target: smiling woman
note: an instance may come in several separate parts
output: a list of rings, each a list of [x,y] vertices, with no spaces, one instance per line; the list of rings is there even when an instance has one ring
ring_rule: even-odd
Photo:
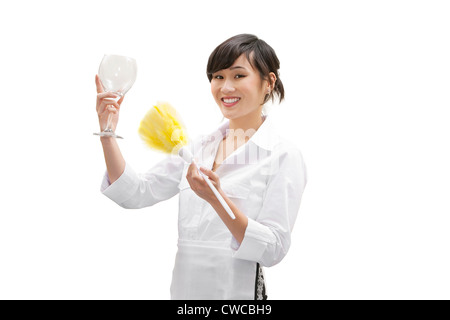
[[[270,117],[262,114],[264,103],[278,95],[280,102],[284,96],[284,89],[278,74],[279,62],[273,49],[265,42],[252,35],[244,34],[229,39],[217,47],[210,56],[206,72],[211,83],[211,92],[224,117],[229,119],[212,133],[191,144],[193,154],[200,162],[202,172],[207,176],[233,212],[236,219],[232,220],[199,172],[195,163],[187,164],[179,157],[170,157],[162,161],[143,175],[136,174],[123,158],[116,141],[110,137],[101,137],[107,169],[101,188],[102,193],[124,208],[136,209],[150,206],[179,194],[178,234],[178,248],[172,280],[171,299],[267,299],[262,266],[269,267],[280,262],[288,252],[291,241],[291,232],[296,219],[306,181],[306,169],[300,150],[276,134],[270,123]],[[97,81],[99,119],[108,109],[108,105],[117,106],[110,111],[118,115],[119,109],[114,101],[104,93],[101,84]]]

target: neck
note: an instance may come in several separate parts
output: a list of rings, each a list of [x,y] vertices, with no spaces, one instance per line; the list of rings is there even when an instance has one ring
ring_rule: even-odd
[[[256,112],[239,118],[231,119],[229,121],[229,129],[237,130],[240,129],[244,131],[248,130],[249,129],[254,129],[255,131],[260,127],[263,122],[264,121],[262,117],[261,112]]]
[[[235,119],[230,119],[229,124],[229,131],[234,132],[234,136],[241,135],[245,135],[247,141],[262,124],[264,120],[263,119],[260,112],[254,114],[239,118]]]

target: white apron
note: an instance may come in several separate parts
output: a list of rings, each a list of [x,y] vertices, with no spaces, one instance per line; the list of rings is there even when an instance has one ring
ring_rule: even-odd
[[[171,288],[171,299],[181,300],[185,299],[196,300],[210,300],[255,299],[256,262],[233,258],[230,246],[230,241],[223,242],[219,241],[211,241],[179,240]]]

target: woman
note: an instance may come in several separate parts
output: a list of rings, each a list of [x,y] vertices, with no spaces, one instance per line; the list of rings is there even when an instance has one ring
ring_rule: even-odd
[[[301,152],[273,132],[269,117],[262,114],[264,104],[277,96],[280,102],[284,99],[284,88],[278,75],[279,61],[273,49],[265,42],[252,35],[242,34],[228,39],[216,48],[210,56],[207,67],[207,75],[211,85],[211,92],[224,117],[228,120],[213,133],[193,143],[192,150],[202,170],[214,184],[236,216],[234,220],[230,218],[199,173],[194,163],[186,164],[178,157],[169,157],[159,163],[145,174],[137,175],[123,159],[115,138],[101,137],[107,169],[101,188],[102,193],[124,208],[142,208],[170,198],[179,193],[179,241],[171,288],[171,299],[266,299],[266,295],[262,267],[269,267],[281,261],[289,249],[291,232],[299,209],[301,198],[306,182],[306,171]],[[114,112],[113,131],[116,127],[122,98],[115,103],[113,93],[105,93],[97,76],[97,109],[101,130],[105,129],[108,113]]]

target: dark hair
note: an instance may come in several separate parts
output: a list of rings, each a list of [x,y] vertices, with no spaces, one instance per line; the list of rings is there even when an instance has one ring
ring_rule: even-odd
[[[266,42],[251,34],[241,34],[230,38],[218,46],[210,55],[207,66],[207,77],[211,83],[213,73],[221,70],[230,68],[236,60],[244,53],[251,66],[255,69],[259,71],[262,80],[267,80],[271,82],[269,75],[272,71],[276,76],[276,82],[270,84],[274,87],[269,94],[265,96],[264,103],[271,99],[274,101],[274,94],[277,93],[280,103],[284,98],[284,88],[279,76],[280,63],[273,48],[269,46]]]

